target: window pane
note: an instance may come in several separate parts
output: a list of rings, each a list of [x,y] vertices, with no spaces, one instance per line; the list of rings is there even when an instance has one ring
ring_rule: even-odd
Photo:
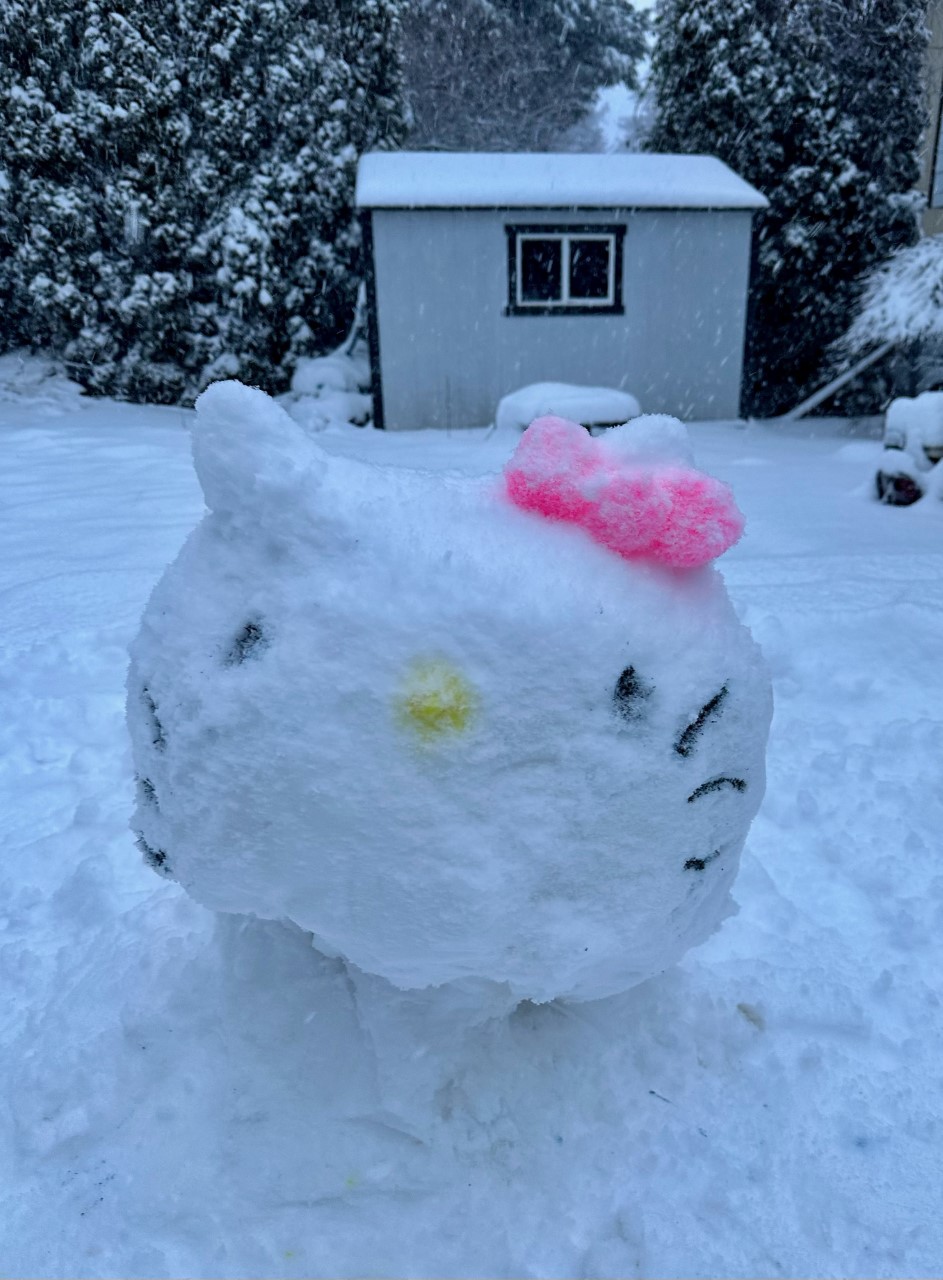
[[[521,270],[520,297],[522,302],[551,302],[561,300],[561,277],[562,243],[561,239],[545,239],[521,238]]]
[[[611,242],[608,238],[595,240],[572,239],[570,243],[570,274],[569,291],[571,299],[606,300],[609,296],[609,267]]]

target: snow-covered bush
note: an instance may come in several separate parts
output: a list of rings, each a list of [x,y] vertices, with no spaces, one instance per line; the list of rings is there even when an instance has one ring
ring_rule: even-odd
[[[297,395],[323,395],[328,392],[347,393],[360,391],[370,384],[369,360],[363,350],[355,348],[353,352],[339,350],[326,356],[298,360],[291,382],[291,392]]]
[[[656,123],[647,144],[653,150],[715,153],[766,195],[771,205],[758,216],[744,377],[746,411],[765,417],[790,408],[825,379],[829,346],[849,325],[865,272],[917,238],[919,151],[925,125],[923,62],[927,43],[926,0],[659,0],[652,77],[657,103]]]
[[[351,206],[358,153],[397,139],[403,126],[396,47],[399,0],[230,0],[153,5],[137,1],[0,0],[0,300],[3,346],[48,347],[66,357],[70,370],[87,388],[128,398],[172,402],[186,399],[213,377],[237,375],[274,390],[286,387],[297,357],[329,350],[342,338],[353,311],[359,243]]]
[[[373,412],[369,358],[364,342],[357,340],[356,327],[342,347],[326,356],[299,360],[292,378],[290,391],[278,400],[291,417],[308,431],[316,432],[348,425],[365,426],[372,420]]]
[[[770,701],[768,674],[709,559],[729,545],[743,525],[724,486],[687,466],[684,428],[672,419],[642,419],[593,440],[580,426],[547,418],[522,437],[505,482],[372,466],[328,454],[263,393],[227,382],[210,388],[199,401],[193,451],[209,511],[151,597],[133,653],[127,708],[139,781],[135,824],[146,859],[212,909],[293,921],[313,934],[317,947],[406,989],[460,982],[503,1001],[595,998],[627,988],[669,965],[723,920],[746,831],[762,797]]]
[[[921,239],[917,244],[899,251],[872,273],[867,281],[856,316],[847,333],[839,342],[843,350],[856,353],[885,342],[901,344],[927,339],[943,340],[943,235]]]
[[[359,392],[327,391],[313,395],[290,395],[279,398],[283,406],[293,419],[307,430],[315,432],[351,425],[361,427],[371,422],[373,410],[372,395]]]

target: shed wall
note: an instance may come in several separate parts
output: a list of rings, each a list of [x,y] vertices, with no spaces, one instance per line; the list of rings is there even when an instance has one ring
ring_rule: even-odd
[[[669,412],[688,420],[738,416],[751,230],[750,211],[632,210],[455,210],[375,210],[372,219],[384,420],[388,428],[459,427],[489,424],[500,396],[530,382],[559,381],[624,388],[637,396],[646,412]],[[569,222],[626,225],[623,260],[624,315],[508,315],[507,224],[565,225]]]

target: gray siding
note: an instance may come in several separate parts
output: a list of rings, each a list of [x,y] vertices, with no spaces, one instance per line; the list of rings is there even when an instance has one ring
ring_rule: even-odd
[[[374,210],[373,227],[380,355],[385,424],[388,428],[461,427],[489,424],[500,396],[530,382],[558,381],[619,387],[636,394],[645,412],[668,412],[687,419],[729,418],[738,415],[751,227],[750,211],[626,210]],[[505,315],[508,294],[506,224],[565,223],[626,224],[623,266],[624,316]]]

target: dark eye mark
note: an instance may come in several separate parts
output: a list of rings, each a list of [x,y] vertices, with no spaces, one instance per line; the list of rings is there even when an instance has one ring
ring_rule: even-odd
[[[686,757],[691,753],[701,732],[708,721],[718,713],[728,694],[728,688],[726,683],[721,689],[701,710],[694,721],[683,732],[675,745],[675,750],[679,755]]]
[[[141,776],[136,776],[136,781],[139,791],[140,797],[143,802],[157,806],[157,799],[156,790],[152,782],[148,778]]]
[[[162,724],[157,713],[157,705],[146,685],[141,690],[141,697],[151,725],[152,745],[158,750],[163,750],[166,746],[166,738]]]
[[[746,783],[743,779],[726,776],[722,776],[705,782],[695,789],[688,798],[688,804],[702,796],[723,789],[726,785],[739,792],[746,791]]]
[[[268,641],[259,622],[255,621],[249,621],[244,626],[235,639],[231,648],[224,659],[224,663],[229,666],[240,665],[253,656],[258,656],[259,651],[268,645]]]
[[[637,721],[642,719],[645,713],[645,703],[654,691],[653,686],[639,678],[633,666],[628,666],[619,676],[613,694],[614,707],[617,714],[626,721]]]
[[[716,850],[706,858],[691,858],[686,861],[684,865],[684,870],[704,871],[707,865],[720,856],[720,850]]]
[[[165,876],[171,876],[171,871],[167,861],[167,856],[164,850],[154,848],[149,845],[142,834],[138,832],[136,842],[137,846],[144,856],[145,862],[154,870]]]

